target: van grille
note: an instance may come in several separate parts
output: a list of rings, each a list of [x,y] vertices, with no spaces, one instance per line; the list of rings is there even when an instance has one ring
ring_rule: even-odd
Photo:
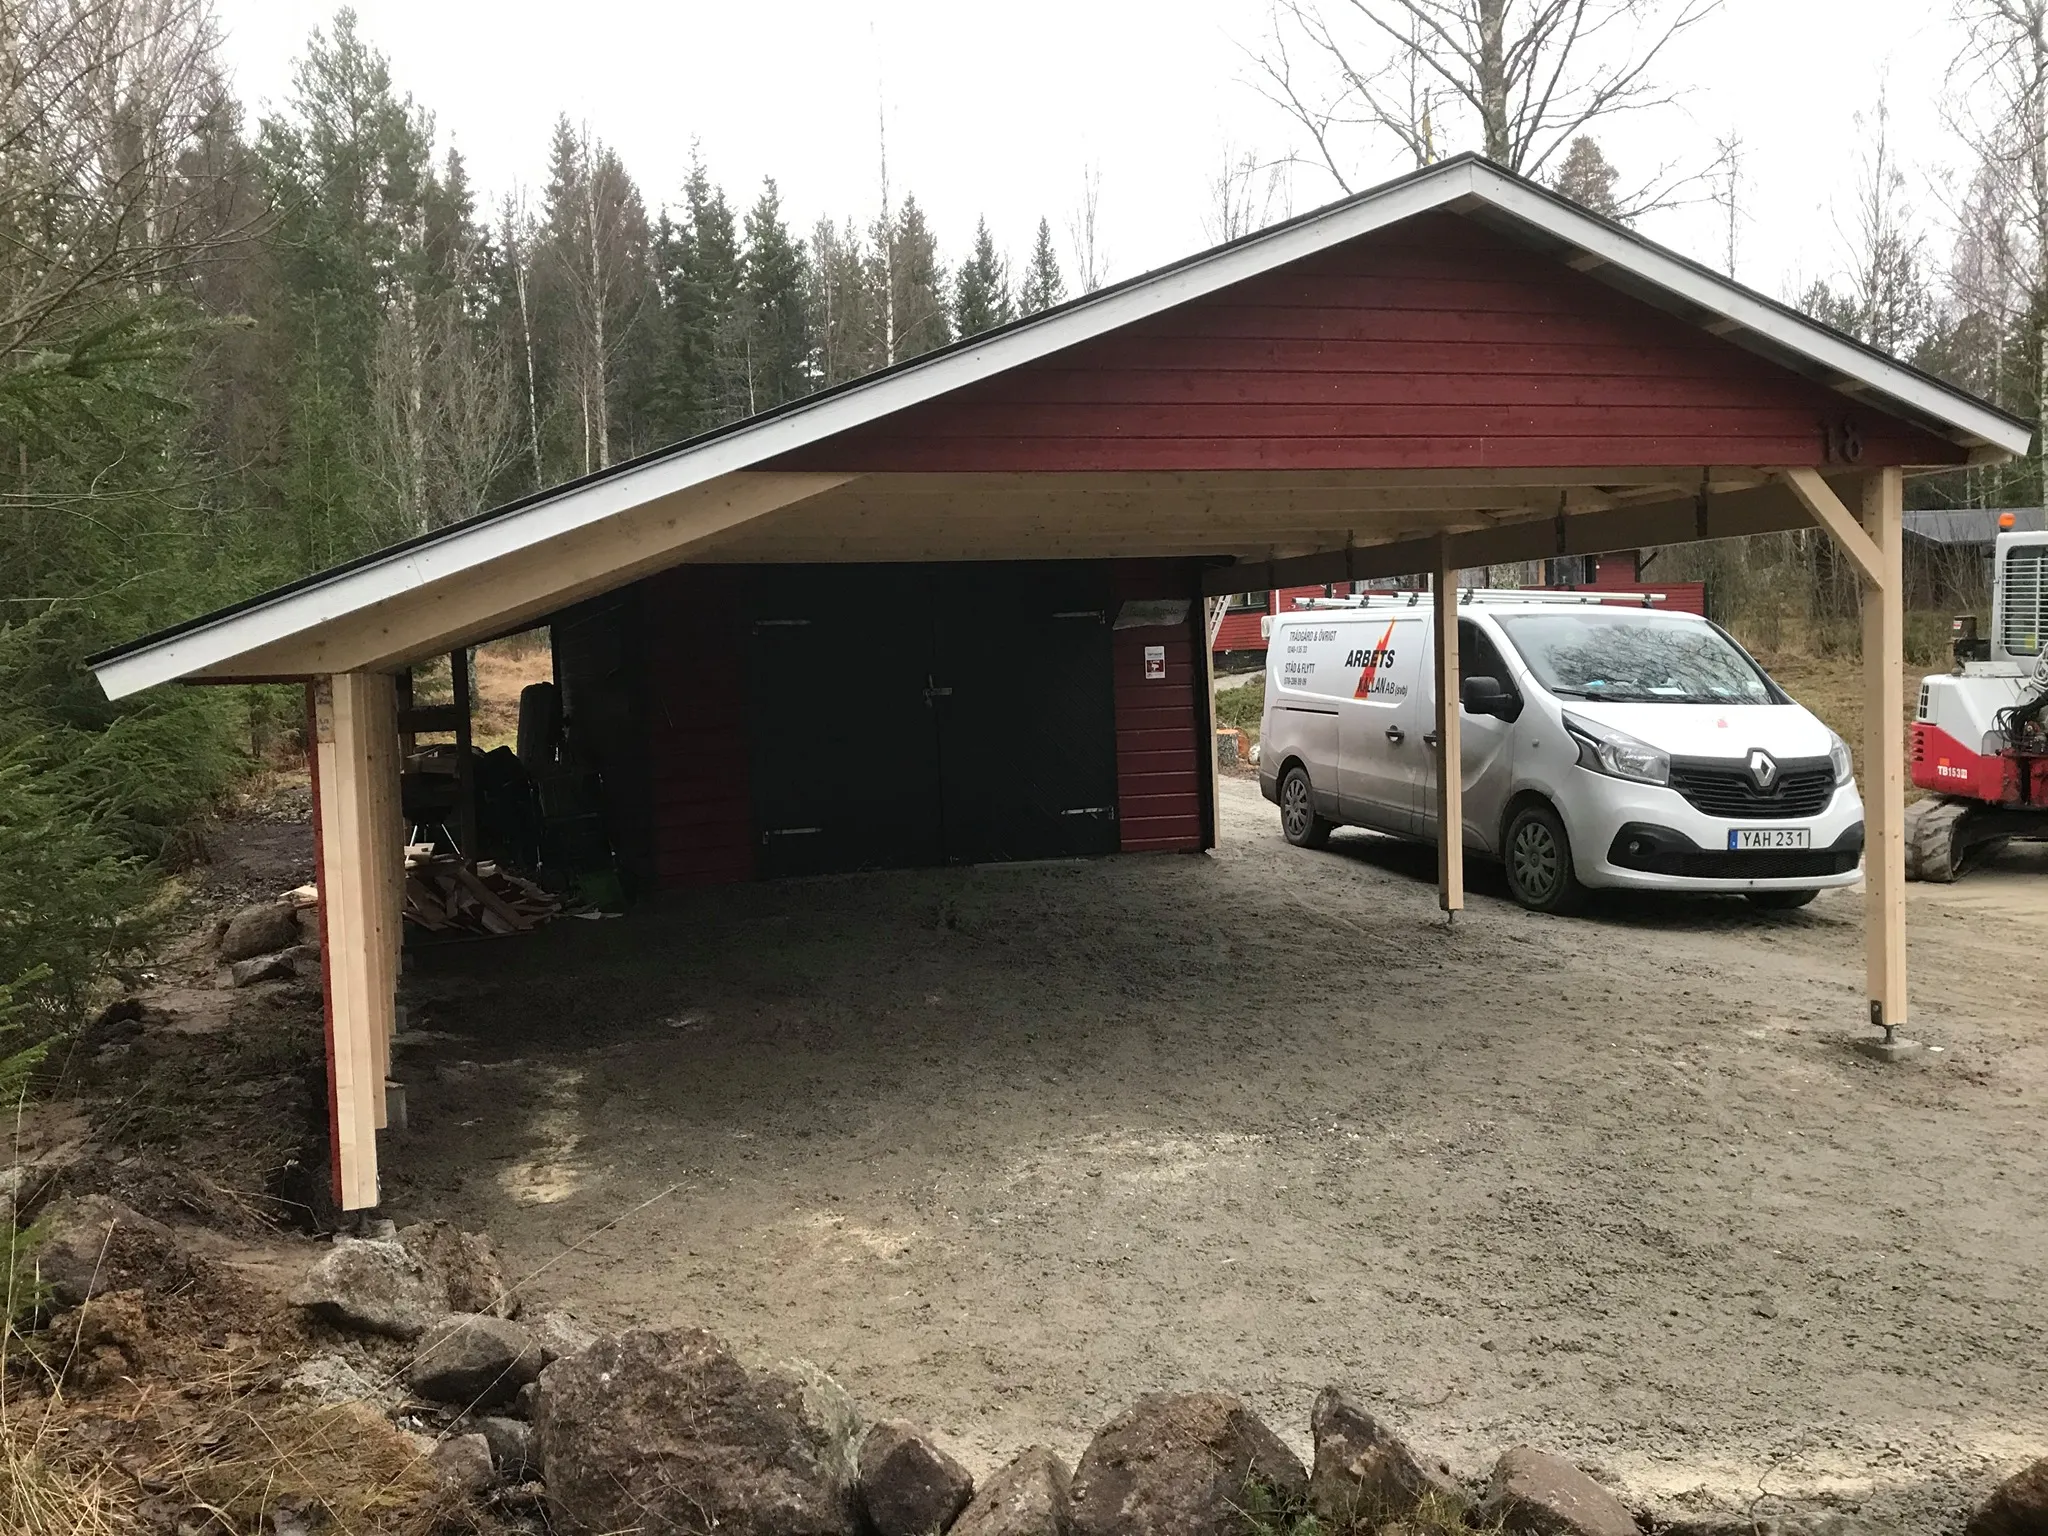
[[[1710,880],[1815,878],[1849,873],[1857,867],[1861,849],[1844,849],[1731,852],[1714,850],[1662,851],[1636,855],[1614,854],[1610,860],[1622,867],[1671,876]]]
[[[1818,816],[1832,801],[1835,785],[1833,764],[1826,758],[1780,761],[1778,777],[1769,792],[1758,790],[1744,762],[1735,760],[1673,758],[1669,783],[1696,809],[1710,816],[1729,818],[1783,819]]]

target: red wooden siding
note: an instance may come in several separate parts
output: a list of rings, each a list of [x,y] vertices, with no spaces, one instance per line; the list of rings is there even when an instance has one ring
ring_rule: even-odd
[[[1961,463],[1964,449],[1863,405],[1452,214],[1428,214],[784,457],[777,466],[817,470],[974,472],[1541,467],[1592,465],[1823,465],[1828,427],[1851,421],[1864,440],[1863,465]]]
[[[1188,623],[1170,628],[1134,628],[1115,631],[1112,639],[1121,845],[1124,851],[1197,851],[1211,845],[1206,809],[1207,745],[1202,739],[1205,714],[1200,701],[1208,676],[1202,652],[1201,603],[1192,601]],[[1181,566],[1161,562],[1120,562],[1116,569],[1119,598],[1185,597],[1198,590],[1198,579]],[[1146,646],[1164,646],[1166,677],[1159,680],[1146,679],[1144,657]]]
[[[1268,615],[1296,612],[1296,598],[1319,598],[1331,595],[1330,589],[1322,584],[1281,589],[1278,594],[1267,592],[1267,609],[1227,613],[1217,631],[1213,649],[1218,653],[1266,650],[1268,643],[1260,622]]]
[[[644,582],[652,820],[657,878],[663,886],[719,884],[752,879],[754,871],[748,768],[746,661],[737,588],[739,575],[730,568],[684,566]]]
[[[1262,631],[1262,621],[1267,615],[1267,610],[1250,610],[1241,612],[1226,613],[1218,628],[1214,648],[1218,653],[1264,650],[1268,643]]]

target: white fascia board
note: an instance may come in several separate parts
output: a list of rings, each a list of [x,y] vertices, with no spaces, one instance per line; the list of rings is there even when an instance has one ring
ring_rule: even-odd
[[[1488,165],[1474,165],[1475,193],[1491,204],[1687,301],[1863,384],[1897,402],[2017,456],[2025,456],[2031,444],[2031,431],[1964,393],[1950,389],[1850,343],[1827,328],[1776,308],[1740,287],[1534,191]]]
[[[361,566],[131,653],[110,658],[93,671],[110,700],[221,667],[234,659],[411,590],[477,570],[490,562],[674,492],[690,489],[1002,373],[1460,198],[1471,192],[1471,166],[1460,165],[1333,210],[1328,216],[1279,229],[998,336],[981,345],[958,351],[715,439],[701,446],[575,488],[515,512],[487,518],[438,540]]]

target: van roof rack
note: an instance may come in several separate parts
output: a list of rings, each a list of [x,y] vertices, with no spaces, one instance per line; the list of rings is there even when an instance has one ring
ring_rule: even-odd
[[[1576,605],[1618,604],[1648,608],[1668,600],[1663,592],[1563,591],[1552,590],[1460,588],[1459,604],[1510,603]],[[1295,608],[1305,610],[1419,607],[1431,601],[1433,594],[1424,590],[1379,591],[1343,596],[1294,598]]]

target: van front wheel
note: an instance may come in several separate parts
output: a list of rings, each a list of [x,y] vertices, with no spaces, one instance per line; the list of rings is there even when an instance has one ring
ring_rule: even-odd
[[[1511,892],[1519,903],[1530,910],[1561,915],[1571,914],[1583,908],[1586,893],[1575,874],[1568,836],[1560,818],[1548,804],[1532,803],[1523,806],[1510,821],[1505,838],[1506,872]]]
[[[1315,813],[1312,787],[1306,771],[1298,764],[1288,769],[1281,780],[1279,798],[1283,836],[1293,846],[1317,849],[1325,847],[1334,825]]]

